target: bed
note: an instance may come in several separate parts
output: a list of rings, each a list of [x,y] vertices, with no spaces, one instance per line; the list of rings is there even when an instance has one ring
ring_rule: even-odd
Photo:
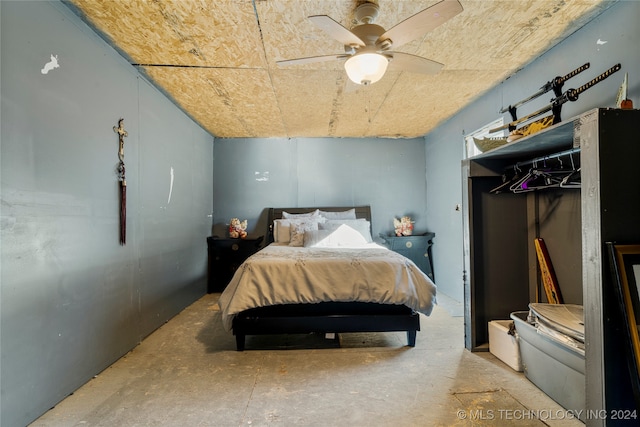
[[[268,208],[268,229],[266,246],[246,260],[237,270],[219,300],[224,329],[234,333],[238,352],[245,350],[245,337],[251,335],[406,331],[408,346],[415,346],[416,334],[420,329],[419,312],[429,316],[435,302],[436,286],[410,259],[373,242],[371,238],[371,211],[369,206],[350,207],[286,208]]]

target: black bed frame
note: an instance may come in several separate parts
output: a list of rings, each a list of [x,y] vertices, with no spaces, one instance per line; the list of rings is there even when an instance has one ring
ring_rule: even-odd
[[[383,304],[363,302],[325,302],[314,304],[293,304],[254,308],[239,313],[233,320],[233,332],[236,338],[237,351],[245,350],[245,337],[249,335],[364,332],[378,332],[407,331],[408,346],[414,347],[417,333],[420,329],[419,315],[412,309],[403,305]],[[282,218],[282,212],[297,213],[304,213],[319,209],[325,211],[344,211],[352,207],[316,207],[312,208],[270,208],[268,212],[268,222],[269,226],[267,244],[273,242],[273,220]],[[370,206],[355,206],[356,218],[364,218],[371,222],[371,213]]]

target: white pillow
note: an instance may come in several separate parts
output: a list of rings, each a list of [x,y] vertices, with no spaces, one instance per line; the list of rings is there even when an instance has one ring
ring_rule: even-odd
[[[302,247],[304,243],[304,236],[305,232],[314,230],[318,230],[318,221],[310,218],[302,218],[297,220],[291,220],[290,229],[291,236],[290,239],[289,246],[293,246]]]
[[[325,211],[319,210],[319,214],[328,220],[333,220],[354,219],[355,221],[356,217],[355,208],[344,211],[336,212]]]
[[[304,234],[304,247],[311,247],[336,248],[345,247],[359,247],[367,245],[367,242],[361,233],[347,225],[343,224],[333,230],[328,230],[306,231]]]
[[[329,230],[334,231],[338,229],[341,225],[345,225],[359,232],[363,237],[368,244],[373,241],[370,230],[370,222],[364,219],[357,219],[355,220],[328,220],[324,223],[319,224],[319,230]]]
[[[301,218],[316,217],[320,215],[318,208],[316,210],[311,212],[298,214],[295,214],[284,211],[282,211],[282,217],[285,219]]]

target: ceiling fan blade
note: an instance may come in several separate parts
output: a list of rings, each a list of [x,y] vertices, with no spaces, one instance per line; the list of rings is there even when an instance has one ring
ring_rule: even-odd
[[[396,71],[406,71],[414,73],[429,74],[435,74],[439,72],[444,65],[435,61],[422,57],[401,52],[384,52],[386,57],[392,56],[389,63],[389,70]]]
[[[357,36],[348,29],[328,16],[324,15],[316,15],[308,17],[315,25],[324,31],[329,35],[343,44],[347,46],[365,46],[365,43]]]
[[[322,62],[334,60],[342,60],[352,56],[347,54],[335,54],[333,55],[326,55],[309,57],[278,61],[275,62],[280,66],[298,65],[303,64]]]
[[[458,0],[444,0],[414,15],[399,23],[381,35],[376,43],[390,39],[392,43],[393,48],[403,45],[434,29],[461,12],[464,9]]]

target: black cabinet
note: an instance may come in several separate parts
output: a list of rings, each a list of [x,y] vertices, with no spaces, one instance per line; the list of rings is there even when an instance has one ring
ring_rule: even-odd
[[[385,241],[387,246],[392,250],[410,259],[426,274],[435,282],[432,261],[432,240],[436,233],[428,232],[419,235],[403,236],[392,236],[379,234]]]
[[[241,239],[219,238],[215,236],[207,237],[208,253],[208,280],[207,293],[222,292],[233,276],[236,270],[242,263],[245,260],[260,249],[263,237]]]

